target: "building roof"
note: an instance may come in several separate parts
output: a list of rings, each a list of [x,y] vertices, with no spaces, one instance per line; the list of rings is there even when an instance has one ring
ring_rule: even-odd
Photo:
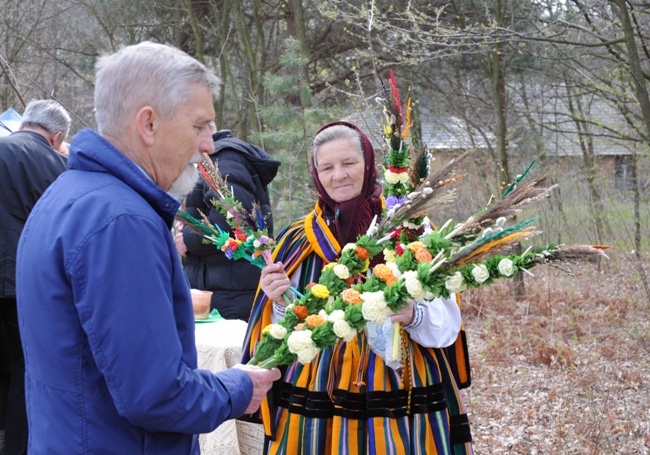
[[[562,95],[563,87],[546,87],[532,84],[523,89],[519,87],[511,87],[509,92],[508,123],[510,148],[525,147],[532,136],[541,135],[544,153],[548,156],[582,156],[583,151],[578,128],[587,133],[586,137],[592,140],[593,154],[603,156],[631,155],[641,136],[631,127],[615,104],[607,100],[597,98],[591,94],[582,96],[570,106],[566,95]],[[429,150],[450,151],[470,149],[483,149],[495,144],[493,113],[489,110],[463,109],[471,112],[473,125],[460,115],[435,109],[435,96],[425,97],[433,102],[431,106],[419,102],[413,105],[421,124],[422,139]],[[379,107],[371,106],[345,118],[360,126],[369,136],[376,146],[380,145],[383,115]],[[571,115],[572,110],[580,113]],[[576,118],[583,121],[577,123]]]

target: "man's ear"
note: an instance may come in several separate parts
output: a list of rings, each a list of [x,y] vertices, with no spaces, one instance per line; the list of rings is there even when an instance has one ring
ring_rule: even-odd
[[[154,109],[149,106],[145,106],[138,111],[135,118],[137,131],[142,141],[149,146],[153,145],[154,139],[154,134],[157,127],[158,117]]]
[[[63,134],[60,130],[50,135],[50,139],[51,147],[55,149],[59,148],[63,141]]]

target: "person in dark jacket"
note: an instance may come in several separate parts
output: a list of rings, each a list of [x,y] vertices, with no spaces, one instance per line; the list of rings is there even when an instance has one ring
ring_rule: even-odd
[[[202,237],[188,228],[176,233],[175,240],[178,250],[183,256],[183,267],[192,288],[212,291],[211,309],[217,309],[224,318],[248,321],[252,307],[260,276],[260,269],[244,260],[229,260],[225,254],[210,244],[202,243]],[[211,155],[213,162],[217,161],[220,173],[226,179],[236,198],[249,211],[253,209],[254,203],[258,206],[266,222],[269,236],[273,237],[273,223],[268,186],[277,174],[280,162],[272,159],[265,151],[258,147],[234,137],[230,130],[222,130],[213,134],[215,153]],[[213,224],[232,232],[224,216],[212,204],[211,199],[219,197],[201,180],[187,196],[185,202],[186,210],[195,217],[199,217],[199,211],[205,214]]]
[[[0,137],[0,220],[0,334],[0,350],[5,353],[5,362],[1,367],[9,373],[4,376],[4,401],[4,405],[0,410],[0,421],[4,421],[5,435],[5,455],[24,454],[27,449],[28,430],[25,403],[24,381],[25,365],[19,332],[16,296],[16,257],[19,239],[27,218],[37,201],[50,185],[66,168],[66,158],[55,150],[60,147],[69,131],[71,120],[65,109],[54,100],[33,100],[27,106],[23,115],[20,130],[8,136]]]

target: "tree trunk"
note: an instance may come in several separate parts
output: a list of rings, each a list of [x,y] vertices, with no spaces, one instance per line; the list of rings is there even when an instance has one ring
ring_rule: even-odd
[[[598,243],[604,243],[605,233],[611,232],[606,219],[604,217],[606,212],[598,186],[594,153],[593,148],[593,137],[588,130],[588,126],[584,121],[585,115],[579,100],[573,95],[571,84],[567,81],[566,85],[568,108],[577,130],[578,135],[583,158],[583,167],[585,174],[591,201],[589,207],[595,227]]]
[[[502,190],[510,183],[510,172],[508,162],[508,146],[506,113],[507,101],[506,74],[506,68],[504,55],[505,51],[504,43],[498,42],[494,46],[495,48],[489,53],[488,58],[489,71],[492,85],[492,95],[493,107],[495,115],[497,143],[497,155],[501,166],[499,182]],[[507,0],[495,0],[495,27],[501,28],[507,5]],[[525,286],[522,274],[517,274],[514,279],[514,291],[517,298],[522,297],[525,293]],[[516,248],[521,252],[521,247]]]
[[[641,109],[646,130],[646,141],[650,140],[650,98],[639,56],[632,25],[627,2],[626,0],[610,0],[611,4],[615,5],[614,11],[618,16],[621,21],[622,30],[624,35],[627,52],[627,60],[635,89],[636,97]]]

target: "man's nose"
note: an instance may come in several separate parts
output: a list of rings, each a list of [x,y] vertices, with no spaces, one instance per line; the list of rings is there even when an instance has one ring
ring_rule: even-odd
[[[202,137],[200,142],[199,145],[199,151],[203,153],[212,154],[214,153],[215,149],[211,134],[207,134],[206,136]]]

